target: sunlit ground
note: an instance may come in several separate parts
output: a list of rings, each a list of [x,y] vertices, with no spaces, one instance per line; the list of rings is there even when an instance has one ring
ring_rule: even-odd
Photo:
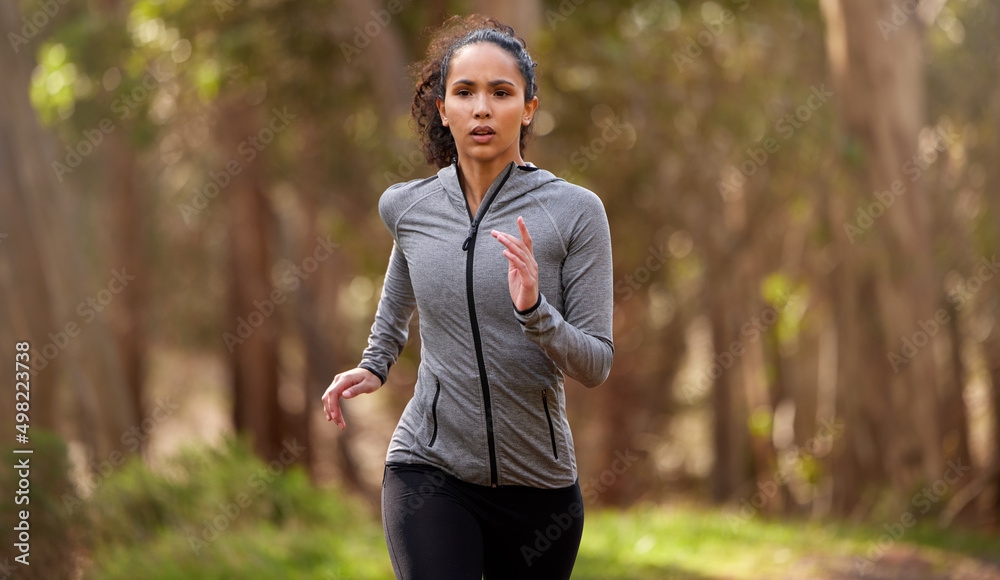
[[[289,467],[272,476],[244,445],[231,444],[218,450],[193,450],[162,465],[163,473],[153,473],[139,462],[122,467],[108,478],[87,502],[91,545],[85,559],[88,579],[153,579],[296,578],[324,580],[393,578],[378,516],[367,502],[354,499],[332,488],[317,489],[300,469]],[[626,511],[589,510],[574,579],[856,579],[895,578],[912,580],[1000,578],[1000,537],[934,527],[933,522],[921,523],[890,540],[882,526],[836,524],[750,519],[735,529],[724,511],[679,505],[638,505]]]

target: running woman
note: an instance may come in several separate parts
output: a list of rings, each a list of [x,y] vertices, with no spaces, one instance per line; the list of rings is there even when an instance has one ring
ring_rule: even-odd
[[[601,198],[523,160],[523,151],[538,104],[534,62],[514,30],[492,18],[476,16],[450,19],[432,41],[427,58],[417,65],[418,77],[412,110],[427,161],[439,169],[435,176],[390,186],[379,199],[378,211],[394,242],[370,338],[357,368],[338,374],[322,397],[327,419],[345,429],[339,401],[379,390],[406,343],[413,310],[420,310],[421,357],[414,393],[395,428],[386,457],[382,491],[383,527],[394,571],[399,580],[569,579],[583,532],[584,514],[572,435],[566,418],[564,375],[595,388],[608,378],[614,354],[612,338],[613,287],[610,230]]]

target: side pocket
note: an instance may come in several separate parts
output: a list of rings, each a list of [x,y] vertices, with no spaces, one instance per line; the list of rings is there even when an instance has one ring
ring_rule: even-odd
[[[558,460],[558,455],[553,423],[547,399],[547,389],[542,391],[542,399],[549,430],[553,454],[555,459]]]
[[[437,378],[436,385],[436,389],[432,405],[433,434],[427,447],[432,447],[436,440],[438,429],[437,413],[436,409],[440,393],[440,380]]]

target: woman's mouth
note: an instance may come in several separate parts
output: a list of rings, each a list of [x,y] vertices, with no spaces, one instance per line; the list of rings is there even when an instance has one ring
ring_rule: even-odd
[[[491,127],[483,125],[475,127],[472,131],[471,134],[473,138],[477,143],[484,144],[489,142],[495,134],[495,132]]]

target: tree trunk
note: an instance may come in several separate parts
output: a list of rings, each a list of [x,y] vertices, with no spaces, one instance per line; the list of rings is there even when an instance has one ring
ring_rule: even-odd
[[[986,342],[987,363],[991,382],[994,423],[994,429],[992,445],[993,456],[992,461],[995,465],[1000,463],[1000,328],[994,324],[990,337]],[[1000,528],[1000,470],[996,470],[992,486],[992,522],[994,529]]]
[[[351,65],[366,68],[372,71],[370,77],[375,86],[374,101],[379,107],[380,118],[387,129],[386,134],[391,141],[400,142],[397,131],[391,130],[397,117],[408,114],[409,110],[408,105],[412,96],[412,88],[407,81],[408,77],[406,70],[407,60],[404,55],[402,42],[397,32],[398,28],[391,23],[372,39],[370,45],[363,49],[357,60],[352,60]],[[372,13],[382,9],[382,3],[374,0],[361,0],[346,3],[347,17],[360,25],[372,18]]]
[[[136,278],[129,282],[128,290],[119,296],[121,302],[115,310],[109,312],[111,327],[120,354],[132,412],[137,417],[145,417],[143,398],[148,346],[145,317],[148,270],[144,267],[145,259],[143,234],[145,213],[141,207],[140,196],[136,187],[136,171],[135,156],[125,134],[119,131],[106,136],[110,169],[105,180],[110,190],[109,209],[113,246],[110,252],[114,264]]]
[[[120,445],[120,436],[138,421],[128,397],[117,349],[108,337],[107,320],[99,314],[94,318],[81,317],[76,311],[77,305],[109,282],[107,273],[94,280],[87,275],[86,260],[69,213],[74,201],[55,180],[47,157],[57,149],[40,127],[28,98],[29,77],[34,66],[32,52],[24,47],[18,52],[0,50],[0,68],[5,79],[0,88],[0,193],[4,210],[0,216],[0,233],[10,234],[0,241],[0,275],[6,312],[10,313],[11,331],[0,331],[0,337],[14,341],[31,341],[32,387],[32,425],[58,431],[64,438],[79,438],[96,458],[105,458]],[[0,5],[0,29],[17,30],[21,21],[14,2]],[[63,398],[60,393],[73,393]]]
[[[228,102],[221,98],[218,104],[224,122],[219,123],[222,159],[234,159],[242,168],[226,187],[223,196],[229,203],[230,271],[230,315],[226,327],[226,346],[230,354],[234,399],[234,426],[238,432],[252,435],[254,448],[258,455],[268,461],[277,459],[282,449],[282,411],[278,397],[278,365],[279,313],[273,301],[270,309],[257,306],[271,300],[271,242],[274,237],[274,219],[268,199],[263,189],[263,170],[265,150],[251,161],[238,155],[239,143],[266,125],[251,108],[240,102]]]
[[[951,321],[942,331],[944,348],[941,352],[938,366],[940,370],[939,384],[943,387],[940,394],[941,400],[939,411],[941,424],[945,430],[942,434],[945,453],[949,459],[955,459],[964,465],[972,465],[970,446],[970,433],[967,409],[963,394],[967,378],[961,352],[963,338],[959,325],[959,313],[951,303],[946,306]]]
[[[937,374],[933,337],[927,337],[928,345],[912,356],[906,356],[902,341],[920,329],[917,323],[933,318],[940,303],[940,292],[934,280],[927,203],[919,183],[903,180],[903,165],[917,153],[917,138],[924,116],[923,56],[922,35],[917,18],[911,18],[886,40],[879,28],[878,21],[891,18],[892,0],[820,0],[827,23],[827,44],[835,101],[848,136],[864,146],[866,178],[861,190],[867,193],[847,203],[846,223],[857,225],[856,209],[878,201],[871,193],[895,191],[894,203],[872,221],[868,235],[855,236],[838,223],[834,229],[839,236],[851,236],[851,243],[840,246],[858,260],[845,255],[845,267],[857,268],[858,281],[873,291],[868,301],[850,296],[858,286],[847,286],[838,297],[845,305],[870,305],[874,319],[862,316],[869,307],[846,307],[837,319],[848,323],[861,313],[859,320],[878,321],[878,327],[867,331],[858,327],[842,333],[844,349],[858,349],[874,336],[879,337],[869,349],[850,355],[842,349],[843,378],[857,382],[842,382],[840,387],[878,398],[880,392],[887,392],[890,405],[887,416],[896,422],[890,437],[877,452],[897,490],[905,490],[921,481],[934,481],[941,476],[944,463],[941,442],[942,427],[937,410]],[[846,469],[836,472],[843,487],[857,486],[857,477],[871,472]],[[852,424],[859,419],[857,412],[841,407],[847,418],[846,430],[860,433]],[[840,494],[841,509],[850,509],[854,494]],[[857,397],[845,392],[839,402],[849,408]],[[904,362],[882,353],[904,354]],[[858,367],[866,370],[858,377],[850,377]],[[850,336],[860,330],[865,337]]]
[[[135,416],[140,419],[146,416],[143,398],[148,348],[146,317],[147,305],[148,272],[144,266],[145,258],[143,233],[147,230],[138,181],[135,150],[130,142],[126,128],[106,134],[104,156],[106,173],[102,176],[109,195],[105,207],[109,222],[108,226],[110,246],[106,251],[114,267],[123,269],[136,278],[129,283],[128,290],[116,297],[116,307],[108,313],[110,327],[119,352],[129,397],[128,401]],[[102,0],[100,8],[107,18],[118,19],[124,26],[130,7],[117,0]],[[112,106],[111,98],[106,98],[104,104],[110,110]],[[142,438],[140,444],[145,447],[149,439]]]
[[[721,503],[733,497],[740,489],[746,478],[750,462],[747,423],[747,412],[743,386],[738,367],[726,369],[719,366],[721,373],[712,383],[711,404],[713,411],[713,448],[715,460],[711,478],[712,500]],[[709,313],[712,330],[712,346],[713,364],[715,355],[728,350],[732,342],[739,340],[739,329],[743,322],[741,311],[732,307],[734,303],[729,288],[740,288],[738,283],[725,277],[730,270],[720,263],[710,261],[709,270],[713,269],[711,264],[716,263],[717,277],[709,274],[706,281],[709,288]]]
[[[754,341],[744,341],[744,351],[738,363],[745,392],[748,416],[752,417],[754,413],[769,413],[772,419],[772,427],[758,431],[758,424],[750,421],[748,434],[754,469],[755,493],[757,489],[763,490],[774,483],[777,461],[772,432],[774,411],[766,369],[767,349],[767,334]],[[763,512],[774,513],[783,509],[783,494],[764,494],[764,504],[761,508]],[[751,300],[753,304],[760,305],[759,301]],[[724,350],[728,350],[730,346],[722,345]]]

